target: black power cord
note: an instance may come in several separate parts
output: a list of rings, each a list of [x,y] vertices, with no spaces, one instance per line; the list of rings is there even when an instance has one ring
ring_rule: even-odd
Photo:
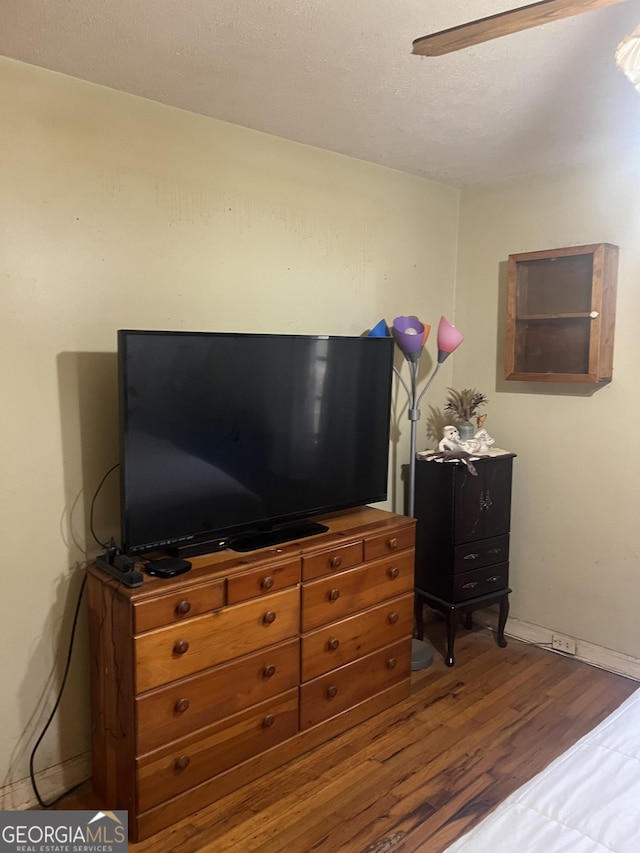
[[[38,789],[35,778],[34,762],[36,753],[59,707],[66,684],[70,668],[74,643],[81,603],[88,578],[85,572],[81,585],[76,604],[65,667],[60,688],[53,708],[31,752],[29,760],[29,767],[31,784],[40,807],[47,809],[52,807],[83,783],[74,786],[60,795],[50,803],[44,802]],[[96,499],[106,479],[120,464],[118,462],[106,472],[95,491],[90,506],[90,529],[94,538],[99,545],[107,550],[109,546],[98,539],[94,529],[93,516]]]
[[[70,667],[74,641],[80,607],[81,602],[86,584],[87,576],[85,572],[82,582],[76,605],[73,623],[64,672],[60,689],[55,704],[43,729],[34,746],[30,756],[29,764],[31,784],[39,804],[42,808],[50,808],[78,786],[74,786],[49,803],[45,803],[42,798],[37,787],[35,779],[34,762],[36,752],[48,729],[56,713],[60,703],[66,683]]]

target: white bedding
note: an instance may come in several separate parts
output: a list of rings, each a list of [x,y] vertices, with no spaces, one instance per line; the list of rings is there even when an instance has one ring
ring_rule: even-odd
[[[608,850],[617,853],[640,853],[640,689],[600,724],[535,777],[511,795],[477,826],[448,848],[444,853],[603,853]]]

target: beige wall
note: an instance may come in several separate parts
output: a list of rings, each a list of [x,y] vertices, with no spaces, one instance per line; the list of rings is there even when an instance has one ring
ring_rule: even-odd
[[[0,717],[0,788],[27,776],[27,758],[59,688],[83,561],[98,551],[87,530],[88,505],[101,477],[116,460],[115,330],[124,327],[225,330],[358,335],[381,319],[411,312],[436,323],[441,313],[452,316],[459,192],[396,172],[220,123],[0,58],[0,349],[2,389],[0,507],[3,576]],[[37,756],[38,771],[87,751],[89,742],[86,628],[81,618],[71,676],[60,711]],[[95,505],[98,535],[117,534],[116,483],[112,474]],[[399,397],[393,454],[392,496],[399,492],[397,470],[408,455],[408,422]],[[451,376],[448,364],[434,386],[443,391]]]
[[[511,616],[640,659],[638,615],[640,604],[640,538],[637,527],[640,504],[640,457],[636,450],[640,417],[639,373],[640,345],[637,323],[640,311],[640,151],[627,158],[467,191],[462,194],[456,306],[458,326],[469,335],[453,364],[455,386],[476,386],[490,397],[487,426],[499,445],[519,453],[515,465],[511,577],[512,583]],[[504,319],[507,257],[511,253],[607,241],[620,246],[613,382],[596,390],[540,383],[504,381]]]

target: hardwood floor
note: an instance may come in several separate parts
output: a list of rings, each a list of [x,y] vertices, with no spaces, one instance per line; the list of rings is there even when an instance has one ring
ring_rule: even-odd
[[[169,829],[129,848],[136,853],[202,853],[417,853],[437,853],[483,818],[492,808],[602,720],[639,686],[636,682],[510,639],[507,649],[499,649],[487,629],[460,630],[456,644],[456,666],[449,670],[442,661],[443,623],[428,623],[425,630],[436,647],[435,663],[427,670],[414,674],[410,699],[236,792]],[[56,808],[93,808],[92,794],[70,795]]]

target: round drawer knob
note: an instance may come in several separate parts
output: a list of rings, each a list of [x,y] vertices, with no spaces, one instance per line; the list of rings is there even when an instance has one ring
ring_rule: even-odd
[[[189,642],[185,640],[180,640],[175,643],[173,650],[175,654],[182,655],[188,651],[189,647]]]
[[[331,568],[335,569],[339,568],[342,564],[342,558],[339,556],[334,556],[331,560],[330,562]]]
[[[395,658],[389,658],[387,661],[387,666],[389,669],[393,669],[396,667],[397,661]]]
[[[340,590],[336,588],[329,590],[328,597],[329,601],[330,601],[334,602],[338,600],[340,596]]]
[[[264,717],[262,725],[266,728],[272,727],[275,721],[275,716],[270,714]]]
[[[190,705],[190,701],[186,698],[182,698],[176,702],[174,708],[177,713],[183,713],[187,711]]]
[[[263,618],[263,622],[267,624],[271,624],[275,621],[276,617],[276,613],[273,611],[268,611],[264,614]]]
[[[390,567],[387,572],[388,576],[392,579],[396,579],[399,575],[399,569],[396,567]]]
[[[267,576],[262,579],[261,584],[261,588],[267,590],[272,588],[274,584],[274,580],[273,576]]]
[[[270,664],[270,665],[265,666],[263,670],[263,676],[266,678],[270,678],[274,675],[276,671],[276,667],[275,666]]]
[[[328,642],[328,649],[332,651],[334,651],[338,649],[340,645],[340,642],[338,638],[331,638]]]
[[[331,685],[327,687],[326,693],[328,698],[333,698],[337,695],[338,691],[338,690],[337,686],[333,685]]]
[[[396,550],[398,545],[398,543],[397,538],[394,537],[389,539],[387,543],[389,551],[390,550]]]
[[[183,755],[175,760],[174,765],[176,769],[180,770],[184,770],[190,765],[190,759],[188,755]]]
[[[391,625],[397,624],[399,617],[398,613],[393,612],[388,615],[388,620],[389,624],[393,624]]]
[[[191,602],[188,600],[181,600],[176,606],[175,610],[177,614],[183,615],[187,614],[191,609]]]

